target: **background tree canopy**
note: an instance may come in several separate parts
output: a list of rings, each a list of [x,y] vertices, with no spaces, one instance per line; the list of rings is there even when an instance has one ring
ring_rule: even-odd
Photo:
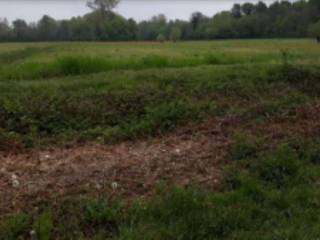
[[[176,20],[174,21],[168,21],[164,15],[155,16],[149,20],[138,23],[132,19],[127,19],[111,11],[118,4],[119,0],[89,0],[88,5],[94,11],[81,17],[75,17],[69,20],[64,20],[58,21],[48,16],[44,16],[37,24],[28,24],[24,20],[20,19],[15,20],[11,25],[4,19],[0,19],[0,41],[116,41],[149,40],[159,40],[159,36],[163,39],[169,39],[173,41],[184,40],[199,40],[214,39],[237,38],[270,38],[281,37],[290,38],[311,37],[320,36],[320,0],[302,0],[292,3],[288,1],[278,1],[268,6],[262,2],[255,4],[249,3],[239,4],[235,4],[231,10],[222,12],[210,17],[206,16],[199,12],[192,13],[189,21]]]

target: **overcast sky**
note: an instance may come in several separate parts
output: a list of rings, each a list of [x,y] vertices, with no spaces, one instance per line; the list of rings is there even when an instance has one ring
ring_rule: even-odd
[[[168,19],[189,19],[192,12],[199,11],[209,16],[214,14],[223,10],[229,10],[235,2],[239,3],[248,2],[258,2],[258,0],[122,0],[115,11],[127,18],[133,18],[138,21],[149,19],[153,16],[162,13],[166,15]],[[10,21],[19,18],[27,20],[29,22],[37,21],[45,14],[49,15],[57,19],[66,19],[87,13],[89,10],[86,6],[86,0],[0,0],[0,18],[6,18]],[[274,2],[274,0],[263,0],[268,4]]]

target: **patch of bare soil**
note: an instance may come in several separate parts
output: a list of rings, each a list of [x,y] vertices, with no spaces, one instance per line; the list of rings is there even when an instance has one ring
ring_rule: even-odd
[[[181,185],[186,185],[194,182],[209,190],[218,190],[223,177],[222,168],[228,160],[228,152],[231,141],[230,135],[235,131],[247,131],[256,136],[264,136],[271,145],[289,137],[300,138],[320,136],[320,104],[315,105],[303,106],[278,115],[268,118],[260,124],[253,120],[235,118],[220,119],[214,118],[201,124],[188,126],[167,135],[153,139],[122,143],[114,145],[102,145],[90,143],[67,148],[53,148],[45,150],[34,150],[30,152],[21,154],[0,154],[0,215],[37,204],[43,201],[59,199],[65,196],[98,195],[106,197],[116,195],[120,195],[129,198],[148,195],[158,181],[164,180]]]
[[[0,155],[0,214],[24,208],[48,199],[56,199],[61,196],[86,194],[115,193],[131,197],[146,195],[159,180],[164,180],[183,185],[188,184],[194,181],[209,189],[218,189],[222,176],[221,167],[226,159],[229,142],[227,132],[224,128],[231,124],[232,120],[212,119],[197,126],[190,126],[165,136],[156,139],[133,142],[127,142],[115,145],[88,144],[62,149],[34,150],[28,153],[18,154]]]
[[[248,127],[254,135],[255,134],[265,136],[270,144],[279,142],[279,140],[287,138],[296,139],[313,139],[320,136],[320,103],[316,103],[318,104],[313,104],[301,106],[290,110],[279,115],[271,117],[264,122],[264,123],[253,126],[250,123]]]

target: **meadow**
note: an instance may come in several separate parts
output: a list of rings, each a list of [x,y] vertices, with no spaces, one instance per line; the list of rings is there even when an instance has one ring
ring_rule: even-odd
[[[151,144],[170,135],[178,136],[178,142],[188,138],[191,145],[199,139],[206,142],[189,151],[169,155],[169,163],[182,160],[173,170],[159,170],[161,176],[157,178],[141,193],[125,185],[120,176],[115,186],[97,196],[68,193],[58,199],[46,196],[37,203],[28,200],[18,208],[11,202],[0,205],[0,239],[192,239],[293,239],[320,239],[320,192],[319,188],[320,174],[320,100],[320,45],[311,39],[238,40],[166,43],[148,42],[100,43],[92,42],[56,43],[13,43],[0,45],[0,168],[5,170],[0,172],[0,187],[4,186],[12,196],[19,195],[20,188],[13,190],[5,172],[9,168],[8,157],[31,156],[24,161],[30,161],[35,152],[53,148],[58,150],[93,143],[113,148],[142,141]],[[214,172],[203,173],[194,165],[213,162],[219,151],[222,161],[216,164],[219,171],[219,181],[213,185]],[[181,184],[178,174],[186,172],[200,171],[187,176],[187,184]],[[140,178],[128,171],[124,171],[133,182]],[[163,162],[165,153],[159,153],[158,159]],[[155,171],[149,163],[145,165],[148,171]],[[222,146],[215,146],[215,141],[224,141]],[[202,156],[189,154],[199,150]],[[170,178],[166,175],[168,171],[172,171]],[[199,176],[207,176],[204,182]],[[128,198],[128,192],[136,194]],[[11,166],[10,174],[16,170]],[[116,193],[119,184],[121,191]]]

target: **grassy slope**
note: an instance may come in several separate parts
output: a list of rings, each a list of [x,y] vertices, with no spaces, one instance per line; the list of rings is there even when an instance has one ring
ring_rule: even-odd
[[[0,85],[0,149],[6,150],[14,144],[21,148],[81,139],[107,142],[152,135],[174,128],[190,121],[198,121],[212,115],[221,117],[234,116],[247,124],[232,131],[234,143],[228,156],[230,163],[226,171],[225,185],[222,191],[217,193],[204,192],[192,186],[188,189],[160,186],[158,192],[151,199],[128,206],[119,204],[120,200],[110,202],[103,199],[82,201],[73,199],[60,203],[59,207],[46,203],[38,211],[30,210],[3,220],[0,229],[0,239],[15,239],[19,236],[27,237],[31,229],[35,229],[39,239],[48,239],[53,236],[66,239],[289,239],[315,239],[320,236],[319,201],[320,192],[317,185],[320,177],[319,160],[320,149],[318,136],[289,133],[278,139],[268,139],[268,134],[253,129],[257,125],[268,126],[270,118],[289,117],[292,109],[318,103],[320,74],[317,68],[320,47],[310,41],[303,40],[277,41],[237,41],[171,44],[70,44],[43,44],[44,51],[34,50],[40,46],[27,50],[17,49],[13,56],[0,54],[0,58],[4,62]],[[105,62],[108,56],[118,58],[121,63],[111,70]],[[81,58],[62,57],[70,54],[71,49],[80,51]],[[280,49],[289,49],[289,59],[281,58]],[[88,65],[88,75],[78,71]],[[37,67],[42,68],[41,73],[44,78],[39,78]],[[19,75],[30,80],[17,80]],[[30,63],[40,65],[30,69]],[[99,68],[90,68],[100,62]],[[76,70],[66,72],[71,66]],[[12,73],[8,79],[8,68]],[[39,64],[46,61],[47,65]]]

